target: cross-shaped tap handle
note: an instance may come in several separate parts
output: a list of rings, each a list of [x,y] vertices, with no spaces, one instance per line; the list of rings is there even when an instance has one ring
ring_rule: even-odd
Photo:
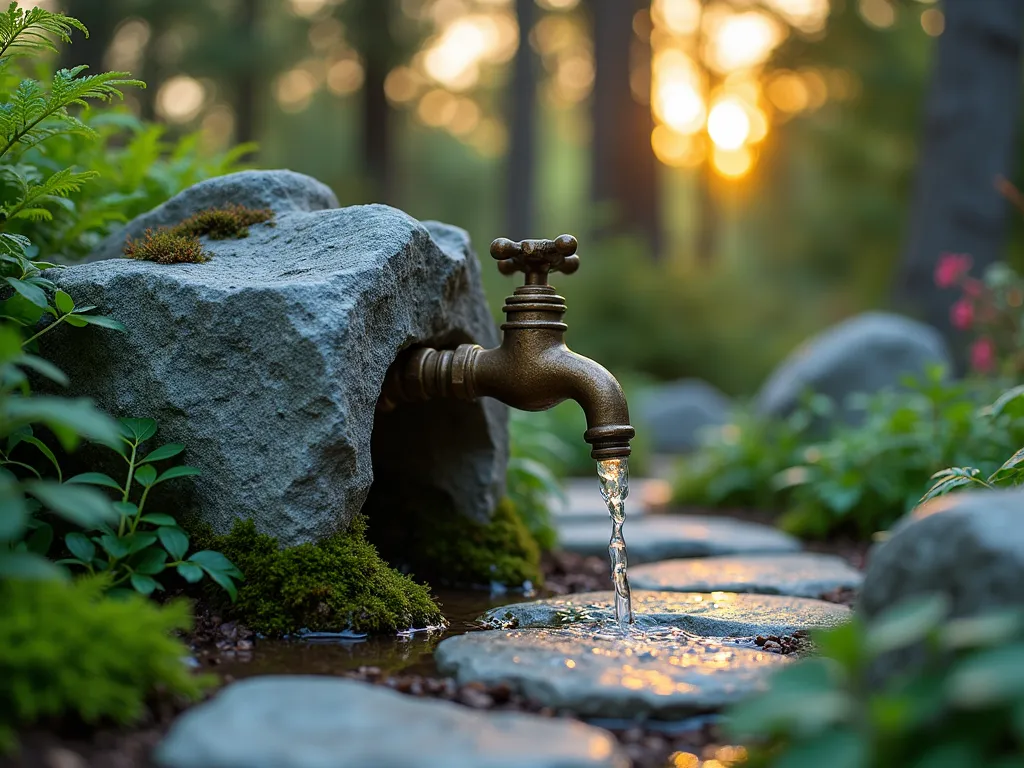
[[[505,275],[511,275],[518,271],[527,274],[527,284],[545,284],[548,272],[574,273],[579,267],[580,261],[576,253],[578,243],[575,237],[565,234],[553,240],[539,239],[530,239],[516,242],[506,238],[499,238],[493,241],[490,247],[490,253],[494,259],[498,260],[498,270]]]

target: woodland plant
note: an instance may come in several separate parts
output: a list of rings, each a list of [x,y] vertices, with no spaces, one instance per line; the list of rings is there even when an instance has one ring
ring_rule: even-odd
[[[727,732],[747,749],[748,768],[819,768],[823,766],[862,768],[985,766],[1012,768],[1020,766],[1024,743],[1024,616],[1015,610],[963,618],[948,618],[948,605],[941,596],[927,596],[895,606],[869,623],[857,615],[841,627],[813,636],[820,656],[795,663],[774,675],[768,690],[733,708],[727,715]],[[896,653],[900,659],[917,659],[895,665],[890,661]]]

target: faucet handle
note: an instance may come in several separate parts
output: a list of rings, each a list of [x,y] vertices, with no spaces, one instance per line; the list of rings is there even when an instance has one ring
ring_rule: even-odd
[[[541,239],[530,239],[516,242],[506,238],[495,239],[490,246],[490,253],[498,262],[498,270],[505,275],[511,275],[518,271],[527,274],[527,284],[545,284],[548,272],[574,273],[579,267],[580,261],[576,253],[578,243],[575,237],[564,234],[553,240]]]

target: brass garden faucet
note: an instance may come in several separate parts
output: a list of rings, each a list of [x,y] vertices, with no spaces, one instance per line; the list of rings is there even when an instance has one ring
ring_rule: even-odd
[[[588,425],[583,439],[592,446],[592,457],[597,460],[628,457],[634,430],[629,422],[628,407],[622,388],[612,374],[596,362],[571,351],[562,338],[568,326],[561,320],[566,310],[565,300],[546,282],[549,272],[574,273],[580,265],[575,237],[563,235],[554,240],[525,240],[517,243],[502,237],[492,242],[489,253],[498,261],[498,270],[507,276],[519,271],[525,272],[525,283],[506,299],[502,343],[498,348],[486,349],[474,344],[463,344],[452,350],[417,348],[401,356],[388,371],[377,408],[389,412],[401,402],[424,401],[439,397],[452,397],[470,401],[478,397],[492,397],[512,407],[527,411],[544,411],[567,399],[578,401],[585,413]]]

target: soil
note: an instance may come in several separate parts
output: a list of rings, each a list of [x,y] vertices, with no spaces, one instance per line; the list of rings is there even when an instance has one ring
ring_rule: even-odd
[[[154,768],[147,758],[186,703],[160,699],[151,703],[142,722],[131,728],[91,728],[80,724],[62,723],[20,734],[21,749],[18,757],[0,758],[0,768]],[[739,761],[744,753],[742,747],[729,745],[713,719],[706,719],[677,734],[654,723],[634,724],[599,723],[616,737],[636,768],[663,768],[676,765],[700,765],[697,759],[727,766]],[[548,717],[570,717],[569,713],[556,711],[518,695],[506,685],[456,684],[454,680],[432,674],[390,673],[373,664],[327,672],[384,686],[409,695],[442,699],[477,709],[522,711]],[[217,674],[223,685],[232,682],[254,659],[257,640],[251,631],[198,605],[194,630],[186,639],[192,649],[199,668]],[[611,589],[606,560],[557,551],[546,555],[542,564],[546,580],[545,597]],[[810,543],[808,550],[838,555],[863,570],[869,545],[850,541]],[[785,654],[808,652],[811,643],[805,632],[789,636],[758,636],[754,643],[766,651]],[[833,602],[852,606],[856,590],[839,589],[821,597]],[[759,522],[771,521],[761,513],[742,510],[714,512]],[[471,624],[460,619],[463,632]]]

